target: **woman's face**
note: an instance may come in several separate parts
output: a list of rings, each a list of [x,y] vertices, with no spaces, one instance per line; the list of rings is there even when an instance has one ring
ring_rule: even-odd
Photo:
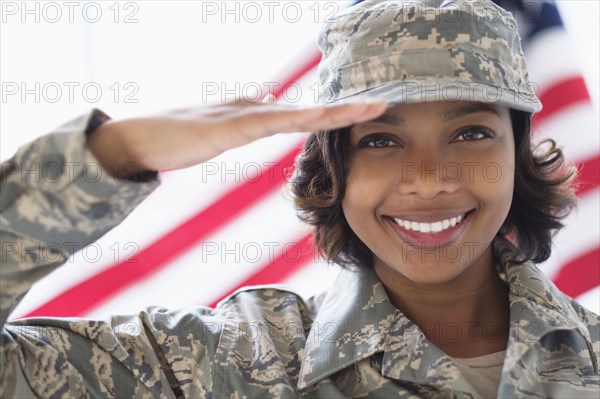
[[[374,254],[374,267],[379,276],[395,276],[420,284],[436,284],[454,281],[474,265],[484,263],[489,264],[489,245],[508,214],[511,203],[514,181],[514,141],[509,109],[502,106],[473,102],[437,102],[399,105],[389,108],[384,115],[371,121],[353,126],[350,133],[350,153],[345,196],[342,205],[345,216],[351,228]]]

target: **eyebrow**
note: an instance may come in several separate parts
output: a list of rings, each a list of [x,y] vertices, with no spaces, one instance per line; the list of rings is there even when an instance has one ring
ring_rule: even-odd
[[[368,122],[371,123],[385,124],[392,125],[400,125],[404,124],[404,120],[401,118],[396,117],[392,115],[386,114],[384,114]]]

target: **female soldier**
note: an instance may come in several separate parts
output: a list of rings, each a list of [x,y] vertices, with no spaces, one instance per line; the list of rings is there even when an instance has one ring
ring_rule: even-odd
[[[574,202],[569,186],[574,174],[562,169],[562,153],[553,145],[534,155],[530,142],[529,120],[541,106],[531,89],[513,17],[487,0],[445,2],[421,0],[412,2],[366,1],[345,11],[323,29],[320,38],[322,100],[343,104],[303,109],[276,104],[234,103],[123,121],[110,121],[98,110],[23,148],[2,169],[2,334],[0,395],[8,397],[417,397],[598,397],[599,318],[559,292],[534,264],[549,257],[551,235]],[[280,288],[247,288],[236,293],[216,307],[178,310],[150,307],[136,315],[114,316],[103,320],[35,319],[5,322],[10,312],[34,282],[67,260],[71,243],[90,244],[118,223],[160,184],[154,171],[195,165],[231,148],[274,133],[300,130],[317,131],[309,136],[291,187],[301,218],[315,226],[315,242],[328,259],[346,268],[329,291],[307,300]],[[65,176],[51,184],[20,180],[18,172],[34,162],[58,161],[80,165],[97,160],[112,176],[91,184],[79,170],[74,180]],[[54,262],[35,255],[49,243],[64,243]],[[381,98],[382,102],[344,104],[355,98]],[[125,173],[123,164],[137,164],[137,174]],[[21,258],[14,248],[28,247],[28,256]],[[251,337],[243,333],[250,326],[256,327]]]

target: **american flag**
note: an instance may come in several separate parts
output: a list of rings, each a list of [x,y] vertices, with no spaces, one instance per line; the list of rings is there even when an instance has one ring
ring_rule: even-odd
[[[286,285],[306,296],[325,290],[337,274],[337,268],[327,264],[316,256],[310,245],[310,231],[297,220],[291,203],[285,194],[285,183],[293,167],[293,161],[305,136],[299,134],[276,136],[224,154],[208,163],[184,170],[162,172],[162,186],[116,228],[100,240],[72,256],[63,267],[37,284],[13,314],[12,318],[31,316],[64,316],[97,317],[108,314],[133,313],[150,304],[176,308],[204,305],[214,306],[224,297],[242,286],[277,283]],[[600,291],[599,220],[599,135],[598,118],[556,6],[550,2],[498,1],[500,5],[514,12],[519,23],[532,81],[537,83],[544,110],[535,117],[535,137],[554,137],[564,148],[567,160],[580,168],[582,185],[578,192],[579,208],[566,222],[567,227],[556,236],[553,256],[541,266],[565,293],[581,300],[593,310]],[[281,64],[281,72],[270,80],[273,94],[285,101],[315,102],[317,67],[320,56],[313,37],[307,37],[307,46],[293,58]]]

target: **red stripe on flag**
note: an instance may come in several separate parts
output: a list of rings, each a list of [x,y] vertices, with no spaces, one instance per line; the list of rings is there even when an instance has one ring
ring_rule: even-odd
[[[545,119],[569,106],[582,101],[590,101],[590,96],[584,80],[582,76],[574,76],[560,81],[542,91],[539,95],[540,100],[543,104],[543,108],[539,113],[535,114],[534,119],[537,123]]]
[[[208,306],[215,307],[223,299],[240,288],[247,286],[251,286],[278,283],[303,267],[312,260],[315,253],[312,247],[311,235],[306,235],[295,245],[287,248],[293,248],[296,254],[285,251],[278,257],[261,269],[229,290],[227,294],[220,296],[219,300],[213,302]]]
[[[92,309],[103,301],[129,286],[159,271],[181,254],[195,246],[205,238],[234,219],[273,190],[281,186],[284,182],[288,167],[292,166],[299,148],[295,148],[254,181],[239,185],[217,201],[142,250],[132,259],[113,265],[90,278],[70,288],[48,302],[29,313],[24,317],[45,316],[79,316]]]
[[[598,265],[600,264],[600,248],[596,247],[588,252],[573,260],[562,267],[557,275],[554,279],[555,283],[561,291],[572,297],[576,297],[586,292],[591,289],[600,285],[600,269]]]

